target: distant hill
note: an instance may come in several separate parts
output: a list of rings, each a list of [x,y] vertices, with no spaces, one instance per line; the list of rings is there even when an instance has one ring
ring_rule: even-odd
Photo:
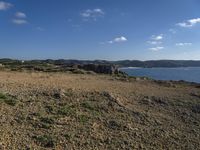
[[[113,61],[99,60],[93,60],[95,61],[87,60],[68,60],[62,59],[54,60],[50,59],[44,60],[33,60],[25,61],[9,59],[0,59],[0,64],[7,65],[15,65],[26,64],[30,65],[39,64],[45,64],[64,65],[71,65],[78,64],[82,65],[87,64],[104,64],[113,65],[117,65],[120,67],[144,67],[148,68],[155,67],[200,67],[200,61],[186,60],[152,60],[148,61],[130,60]]]
[[[121,66],[126,67],[145,67],[149,68],[154,67],[200,67],[200,61],[184,60],[155,60],[147,61],[143,61],[131,60],[133,61],[127,60],[124,60],[120,61],[112,62],[114,63]]]

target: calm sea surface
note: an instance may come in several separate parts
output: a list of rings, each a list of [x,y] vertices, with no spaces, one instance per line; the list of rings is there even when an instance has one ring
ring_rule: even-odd
[[[174,80],[176,81],[183,80],[191,82],[195,82],[200,83],[200,67],[182,67],[180,68],[121,68],[120,70],[126,73],[131,76],[135,76],[142,77],[140,76],[144,77],[142,76],[148,77],[159,80]]]

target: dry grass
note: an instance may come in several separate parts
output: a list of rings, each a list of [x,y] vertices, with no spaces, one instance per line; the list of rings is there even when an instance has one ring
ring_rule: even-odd
[[[57,73],[45,73],[3,72],[0,72],[0,149],[96,149],[199,149],[200,143],[200,112],[199,108],[200,104],[200,89],[191,85],[174,83],[169,85],[144,80],[136,81],[123,81],[119,78],[103,75],[88,75]],[[12,100],[15,105],[10,105],[6,100]]]

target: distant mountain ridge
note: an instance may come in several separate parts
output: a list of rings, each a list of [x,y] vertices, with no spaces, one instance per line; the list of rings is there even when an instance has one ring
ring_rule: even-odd
[[[55,60],[51,59],[41,60],[30,60],[24,61],[20,60],[8,59],[0,59],[0,64],[6,65],[17,64],[45,64],[64,65],[71,65],[78,64],[82,65],[87,64],[103,64],[112,65],[116,65],[120,67],[144,67],[148,68],[157,67],[200,67],[200,59],[199,61],[195,60],[151,60],[147,61],[131,60],[110,61],[104,60],[81,60],[65,59],[61,59]]]

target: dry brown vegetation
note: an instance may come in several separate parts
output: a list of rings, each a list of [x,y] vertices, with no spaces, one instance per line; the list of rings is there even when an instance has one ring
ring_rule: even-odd
[[[58,149],[56,150],[65,149],[139,149],[199,149],[200,145],[200,90],[199,86],[182,83],[177,83],[157,82],[145,80],[123,79],[118,77],[105,75],[93,75],[58,73],[38,73],[12,72],[0,71],[0,149]]]

